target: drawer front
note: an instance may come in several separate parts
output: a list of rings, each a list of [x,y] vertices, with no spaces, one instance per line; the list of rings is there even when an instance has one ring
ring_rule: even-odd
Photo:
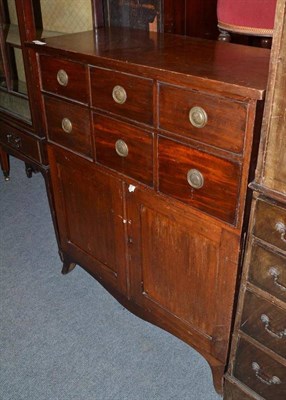
[[[286,310],[276,306],[264,299],[248,291],[246,293],[244,305],[241,322],[241,330],[278,354],[286,358]]]
[[[240,382],[233,382],[227,378],[229,377],[227,376],[226,375],[224,386],[224,400],[257,400],[257,396],[255,396],[255,394],[251,395],[250,393],[246,393],[247,389],[240,384]]]
[[[279,248],[284,251],[286,251],[286,209],[279,206],[268,203],[260,199],[257,201],[256,208],[256,218],[253,232],[255,236]]]
[[[268,251],[258,245],[254,245],[252,250],[249,274],[248,278],[251,283],[275,296],[286,303],[286,257],[281,256]]]
[[[285,398],[286,388],[286,366],[278,362],[265,352],[255,346],[240,338],[236,356],[236,360],[233,372],[234,376],[257,393],[267,400],[276,400]]]
[[[49,140],[63,146],[68,149],[90,157],[93,155],[91,136],[90,119],[90,114],[88,109],[77,104],[73,104],[45,96],[45,100],[46,118],[47,119],[48,135]]]
[[[129,119],[135,120],[149,125],[153,125],[153,81],[150,79],[146,79],[135,76],[94,67],[91,67],[90,71],[91,77],[92,103],[93,107],[101,109],[120,115]]]
[[[27,134],[23,133],[17,129],[8,125],[4,123],[0,123],[0,141],[5,145],[13,149],[18,151],[28,157],[40,163],[41,162],[41,158],[38,140],[34,138]]]
[[[106,166],[147,184],[152,186],[153,182],[153,134],[113,119],[94,114],[93,120],[96,148],[96,158],[98,162]]]
[[[159,161],[159,188],[160,192],[167,194],[179,200],[231,224],[235,224],[236,220],[239,189],[240,183],[240,168],[239,164],[194,149],[190,147],[176,142],[172,140],[160,137],[158,153]]]
[[[88,84],[88,76],[87,67],[82,64],[69,61],[41,55],[40,58],[40,63],[42,83],[42,89],[46,91],[84,103],[89,103]]]
[[[247,104],[227,100],[219,97],[209,96],[185,89],[164,85],[160,85],[159,122],[161,128],[211,145],[238,153],[243,152],[247,113]]]

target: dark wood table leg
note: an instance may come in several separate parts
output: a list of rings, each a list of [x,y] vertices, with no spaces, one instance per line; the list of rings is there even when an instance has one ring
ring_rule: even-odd
[[[9,156],[4,149],[0,146],[0,161],[1,167],[5,180],[8,181],[10,180],[9,173],[10,175],[10,169]]]

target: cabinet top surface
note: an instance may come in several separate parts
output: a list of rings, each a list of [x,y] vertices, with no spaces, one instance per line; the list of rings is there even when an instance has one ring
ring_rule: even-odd
[[[255,99],[263,99],[267,83],[270,53],[269,49],[264,49],[227,43],[176,35],[142,31],[125,28],[100,28],[93,31],[71,34],[45,39],[46,45],[28,44],[39,51],[56,56],[63,56],[78,61],[114,68],[118,67],[124,72],[144,75],[158,79],[162,79],[176,83],[196,83],[199,87],[217,90]]]

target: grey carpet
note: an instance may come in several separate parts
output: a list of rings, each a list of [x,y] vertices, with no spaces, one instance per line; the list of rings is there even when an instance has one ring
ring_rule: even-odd
[[[4,182],[1,175],[0,184],[0,292],[1,297],[0,316],[0,400],[139,400],[215,400],[222,399],[214,392],[210,368],[206,361],[188,345],[160,329],[137,318],[122,307],[92,278],[78,266],[72,273],[65,277],[60,274],[61,264],[59,259],[42,176],[38,174],[31,179],[26,178],[23,162],[11,158],[11,182]]]

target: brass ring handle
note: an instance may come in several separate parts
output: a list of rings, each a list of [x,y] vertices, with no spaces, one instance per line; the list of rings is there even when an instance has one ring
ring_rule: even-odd
[[[278,281],[279,279],[280,273],[277,268],[273,267],[272,266],[269,270],[269,276],[270,274],[273,278],[273,281],[275,285],[279,287],[282,291],[286,291],[286,286],[282,284]]]
[[[71,133],[72,131],[72,122],[67,118],[63,118],[62,121],[62,129],[67,133]]]
[[[202,107],[196,106],[194,107],[192,107],[189,112],[189,120],[192,125],[197,128],[202,128],[207,124],[208,120],[208,116],[206,112]]]
[[[280,233],[281,235],[281,240],[286,243],[286,225],[282,222],[277,222],[275,226],[276,231]]]
[[[68,79],[69,81],[68,75],[65,70],[61,69],[57,72],[57,79],[58,83],[62,86],[67,86],[68,84]]]
[[[272,336],[278,339],[281,339],[286,336],[286,329],[282,330],[282,331],[277,333],[272,330],[270,326],[270,321],[269,317],[265,314],[262,314],[260,318],[262,322],[264,325],[264,329]]]
[[[190,169],[187,173],[187,180],[190,186],[196,189],[199,189],[203,187],[204,185],[204,177],[202,173],[199,170],[195,169]]]
[[[260,382],[267,384],[265,385],[281,384],[281,382],[280,378],[276,376],[271,376],[273,377],[269,378],[263,376],[262,377],[261,368],[258,363],[254,362],[252,364],[252,370],[255,371],[255,374],[258,380],[262,381]]]
[[[112,92],[112,96],[115,102],[119,104],[123,104],[125,103],[127,99],[127,95],[126,91],[122,86],[118,85],[117,85],[113,88]]]
[[[127,157],[129,151],[128,146],[124,140],[119,139],[119,140],[116,141],[115,146],[116,153],[121,157]]]

